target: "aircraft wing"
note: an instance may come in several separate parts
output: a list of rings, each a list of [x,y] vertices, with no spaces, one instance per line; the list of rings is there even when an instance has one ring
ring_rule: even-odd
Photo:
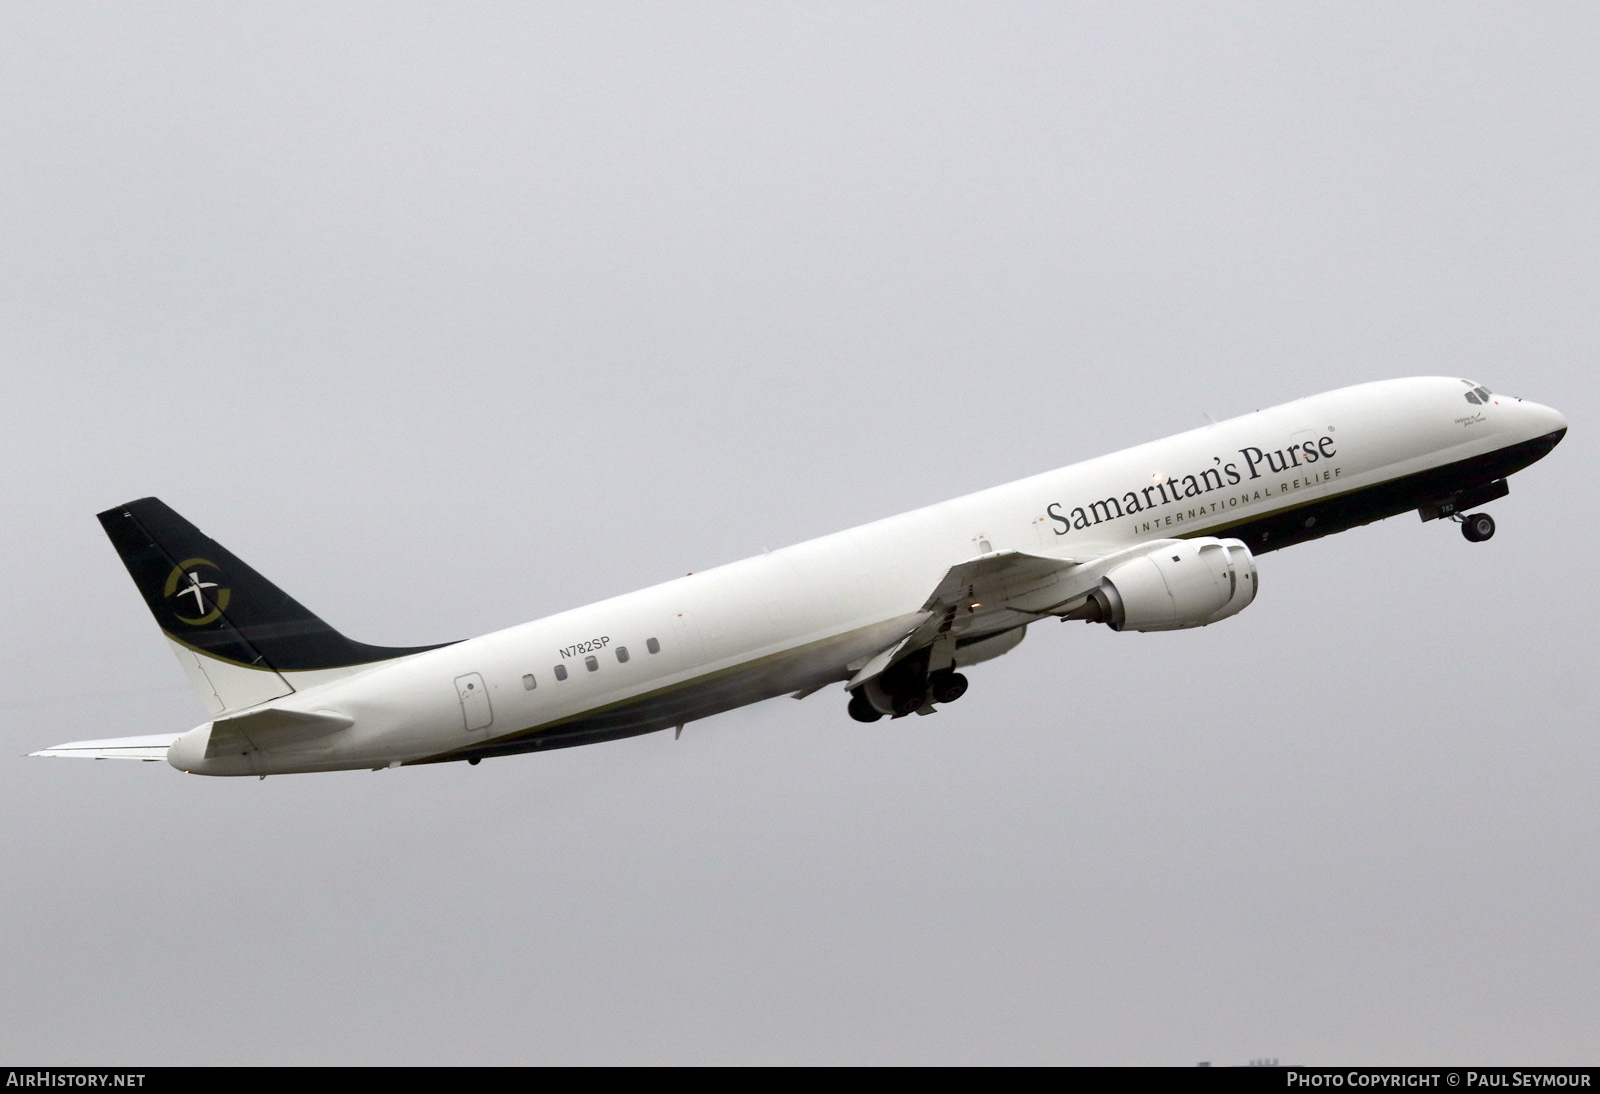
[[[846,687],[853,688],[878,675],[899,659],[926,647],[944,648],[934,659],[942,661],[960,639],[999,634],[1045,616],[1058,615],[1076,606],[1086,596],[1088,583],[1079,579],[1086,560],[1049,558],[1016,551],[990,553],[950,567],[921,608],[921,621],[900,641],[862,664]]]
[[[1008,612],[1029,618],[1054,614],[1080,593],[1068,592],[1068,576],[1083,566],[1084,561],[1072,559],[1063,560],[1011,551],[978,557],[951,567],[922,608],[926,611],[941,612],[955,607],[992,621]]]
[[[169,748],[180,734],[168,733],[158,735],[72,742],[56,746],[28,754],[39,757],[69,757],[99,759],[131,759],[149,762],[165,759]]]

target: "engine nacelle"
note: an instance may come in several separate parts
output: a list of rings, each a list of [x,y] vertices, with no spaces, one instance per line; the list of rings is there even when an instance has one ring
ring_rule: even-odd
[[[1257,591],[1257,571],[1247,546],[1239,540],[1206,537],[1189,540],[1166,541],[1142,555],[1119,564],[1108,571],[1090,598],[1097,611],[1090,619],[1110,625],[1114,630],[1161,631],[1205,626],[1238,613],[1251,603]]]

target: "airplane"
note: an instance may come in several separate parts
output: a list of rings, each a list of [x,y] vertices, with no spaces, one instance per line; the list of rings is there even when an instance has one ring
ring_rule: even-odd
[[[1119,631],[1161,632],[1210,625],[1239,613],[1258,595],[1257,556],[1413,510],[1425,521],[1454,520],[1471,543],[1491,538],[1495,520],[1476,508],[1508,494],[1507,477],[1546,456],[1563,438],[1568,423],[1557,411],[1456,378],[1422,377],[1367,383],[1291,402],[464,641],[408,648],[371,646],[343,636],[155,497],[100,512],[99,519],[207,710],[210,720],[186,732],[62,744],[31,755],[160,761],[193,775],[246,776],[466,762],[612,740],[668,729],[776,696],[804,697],[842,682],[849,716],[861,722],[933,713],[968,690],[964,669],[1012,651],[1036,621],[1077,620]]]

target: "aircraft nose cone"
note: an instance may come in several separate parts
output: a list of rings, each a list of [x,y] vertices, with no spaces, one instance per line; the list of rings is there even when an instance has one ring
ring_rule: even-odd
[[[1568,422],[1562,414],[1550,407],[1534,403],[1523,403],[1520,408],[1527,424],[1527,435],[1537,447],[1540,459],[1551,451],[1561,442],[1567,432]]]
[[[1538,415],[1542,426],[1552,448],[1564,437],[1568,427],[1567,419],[1559,412],[1550,407],[1539,404],[1531,404],[1530,408]]]

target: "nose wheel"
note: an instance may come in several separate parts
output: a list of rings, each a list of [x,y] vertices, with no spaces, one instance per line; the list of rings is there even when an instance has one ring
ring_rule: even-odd
[[[1474,513],[1461,518],[1461,523],[1463,536],[1470,542],[1485,542],[1494,535],[1496,528],[1494,519],[1488,513]]]

